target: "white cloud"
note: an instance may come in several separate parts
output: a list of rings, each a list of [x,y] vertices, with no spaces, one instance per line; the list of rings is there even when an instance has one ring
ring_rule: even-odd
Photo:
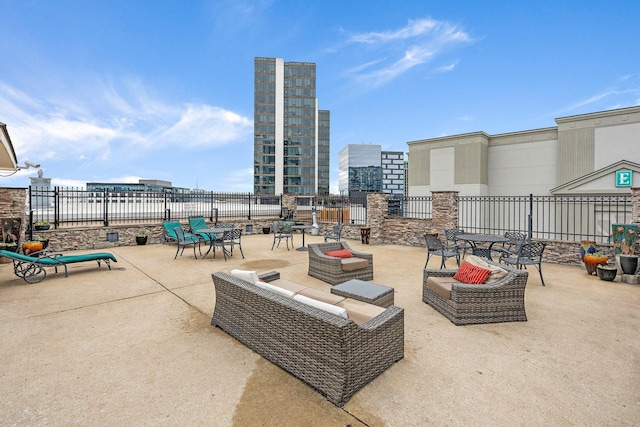
[[[381,52],[385,58],[368,59],[366,63],[352,67],[351,71],[359,84],[366,84],[372,87],[378,87],[388,83],[414,67],[430,62],[436,56],[461,45],[472,42],[471,36],[457,26],[444,21],[437,21],[432,19],[410,20],[407,26],[393,31],[373,32],[354,34],[347,39],[348,43],[364,46],[371,51]],[[448,69],[440,69],[440,71],[452,71],[455,64],[451,64]]]
[[[78,90],[64,97],[52,95],[35,99],[24,92],[0,82],[0,109],[3,113],[2,119],[8,126],[18,158],[51,159],[59,160],[72,159],[108,159],[122,147],[126,146],[130,156],[140,155],[142,150],[150,150],[173,145],[180,148],[211,146],[225,144],[250,135],[252,131],[252,120],[222,108],[209,105],[184,103],[176,105],[149,94],[141,82],[129,82],[121,90],[111,84],[94,87],[90,94]]]

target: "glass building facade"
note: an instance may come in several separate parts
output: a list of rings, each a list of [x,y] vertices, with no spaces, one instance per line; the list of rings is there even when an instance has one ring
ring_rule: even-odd
[[[349,144],[339,152],[339,189],[341,193],[351,195],[370,192],[378,192],[402,195],[404,191],[404,152],[381,151],[381,145],[361,144]]]
[[[286,62],[281,58],[254,58],[254,194],[283,194],[314,195],[329,186],[329,112],[325,110],[318,110],[316,95],[316,67],[315,63],[299,62]]]

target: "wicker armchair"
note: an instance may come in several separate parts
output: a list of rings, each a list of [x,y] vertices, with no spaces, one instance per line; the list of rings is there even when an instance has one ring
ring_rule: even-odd
[[[443,270],[425,269],[423,275],[423,301],[441,313],[456,325],[519,321],[527,321],[524,301],[525,289],[528,277],[528,272],[501,265],[491,261],[486,262],[509,271],[506,276],[490,284],[465,284],[452,280],[457,270]],[[448,278],[452,282],[450,295],[443,295],[427,285],[430,277]]]
[[[352,250],[345,241],[308,244],[309,264],[308,274],[332,285],[340,284],[352,279],[367,280],[373,280],[373,255],[366,253]],[[347,249],[352,253],[354,258],[368,260],[365,267],[352,270],[348,270],[343,267],[342,259],[332,257],[325,255],[327,252],[340,250]]]

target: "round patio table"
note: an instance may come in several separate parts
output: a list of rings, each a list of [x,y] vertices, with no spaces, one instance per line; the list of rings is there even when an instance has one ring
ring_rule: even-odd
[[[455,239],[463,240],[469,242],[472,248],[472,253],[475,255],[484,257],[492,260],[491,252],[492,250],[492,246],[496,243],[502,243],[507,242],[510,240],[504,236],[484,234],[458,234]],[[484,245],[488,244],[488,246],[484,246],[478,247],[478,243]]]
[[[295,225],[291,227],[293,228],[292,229],[298,230],[302,230],[302,246],[296,249],[298,251],[307,251],[308,249],[305,245],[305,230],[310,229],[314,226],[310,225]]]

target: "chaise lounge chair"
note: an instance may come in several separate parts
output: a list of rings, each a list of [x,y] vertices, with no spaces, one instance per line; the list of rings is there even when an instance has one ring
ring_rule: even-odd
[[[56,273],[59,266],[64,267],[65,277],[68,277],[67,263],[68,264],[90,261],[97,261],[99,267],[103,261],[111,271],[110,261],[118,262],[112,253],[91,253],[78,255],[46,254],[42,252],[40,257],[34,256],[30,256],[3,250],[0,250],[0,255],[12,259],[14,268],[14,274],[29,283],[40,283],[46,276],[46,267],[54,267]]]

